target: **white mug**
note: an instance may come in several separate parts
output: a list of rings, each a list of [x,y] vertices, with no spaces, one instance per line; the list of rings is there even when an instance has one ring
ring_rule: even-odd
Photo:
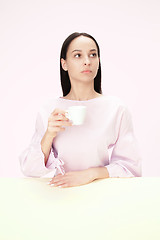
[[[83,124],[85,118],[86,112],[86,106],[81,106],[82,105],[78,106],[72,106],[68,108],[65,112],[66,112],[65,116],[72,121],[73,125],[79,125]]]

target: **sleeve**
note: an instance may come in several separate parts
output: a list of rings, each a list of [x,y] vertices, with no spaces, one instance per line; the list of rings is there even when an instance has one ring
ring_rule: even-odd
[[[45,131],[44,125],[42,120],[42,116],[39,112],[37,115],[35,131],[30,144],[27,149],[22,152],[19,158],[20,162],[21,170],[25,176],[32,177],[41,177],[51,172],[53,172],[53,176],[59,172],[63,173],[64,175],[64,171],[63,167],[64,163],[62,160],[58,159],[58,156],[55,157],[55,154],[53,148],[51,151],[47,162],[45,166],[45,163],[44,158],[45,158],[43,153],[41,149],[41,141],[44,135]]]
[[[117,129],[118,135],[116,142],[113,146],[113,148],[111,156],[109,163],[110,164],[106,166],[108,170],[110,178],[111,177],[140,177],[141,175],[141,159],[140,155],[137,141],[134,135],[132,122],[131,115],[127,108],[125,108],[122,113],[121,116],[119,126]]]

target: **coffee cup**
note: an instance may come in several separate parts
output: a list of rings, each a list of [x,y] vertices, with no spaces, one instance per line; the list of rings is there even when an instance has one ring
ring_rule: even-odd
[[[65,115],[68,119],[72,121],[73,125],[79,125],[83,124],[84,120],[85,120],[86,110],[86,106],[82,106],[81,105],[77,106],[72,106],[68,108],[65,112],[66,112]]]

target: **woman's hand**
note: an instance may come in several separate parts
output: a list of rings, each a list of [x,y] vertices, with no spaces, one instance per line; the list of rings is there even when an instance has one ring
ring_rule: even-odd
[[[91,169],[85,169],[87,170],[77,171],[68,172],[63,175],[60,174],[52,178],[52,179],[49,184],[50,185],[52,186],[52,184],[56,187],[60,187],[64,188],[67,187],[71,187],[83,185],[91,182],[95,179],[93,175],[93,173]]]
[[[72,124],[69,120],[65,115],[65,111],[60,109],[55,109],[51,114],[48,120],[48,125],[47,129],[46,134],[52,136],[54,138],[57,134],[58,132],[63,131],[65,130],[65,126],[71,126]]]

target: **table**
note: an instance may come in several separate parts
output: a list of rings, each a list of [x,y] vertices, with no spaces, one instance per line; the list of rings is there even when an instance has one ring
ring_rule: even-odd
[[[48,240],[53,239],[78,240],[82,239],[101,240],[151,240],[160,240],[160,178],[145,178],[114,178],[97,180],[87,185],[69,188],[62,188],[47,186],[48,178],[0,178],[0,240]]]

